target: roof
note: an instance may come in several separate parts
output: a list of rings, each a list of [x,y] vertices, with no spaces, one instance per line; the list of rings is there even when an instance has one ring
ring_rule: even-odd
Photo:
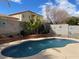
[[[14,17],[13,17],[1,14],[0,13],[0,17],[4,17],[14,19],[19,19]]]
[[[1,14],[0,13],[0,18],[8,18],[8,20],[18,20],[18,18],[13,17]]]
[[[8,15],[10,16],[20,14],[27,12],[30,12],[36,14],[40,16],[43,16],[41,15],[31,11],[21,11],[23,12],[19,12]]]

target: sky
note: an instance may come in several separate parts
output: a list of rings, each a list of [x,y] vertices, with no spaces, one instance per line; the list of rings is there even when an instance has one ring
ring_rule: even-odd
[[[52,6],[56,6],[55,5],[59,8],[62,8],[68,12],[69,14],[74,15],[79,14],[79,0],[51,0],[50,2],[52,3],[49,3],[49,1],[47,0],[8,0],[10,2],[6,2],[8,1],[6,0],[0,0],[0,14],[4,14],[8,15],[11,14],[18,12],[25,11],[29,10],[35,12],[39,14],[42,14],[42,12],[41,12],[43,7],[48,4],[49,4],[53,3],[52,4]],[[11,5],[9,7],[8,3]]]

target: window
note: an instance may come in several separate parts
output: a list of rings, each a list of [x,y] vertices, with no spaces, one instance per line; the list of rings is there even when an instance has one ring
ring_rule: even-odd
[[[29,19],[32,19],[30,17],[29,15]]]
[[[31,18],[34,19],[35,17],[35,15],[31,15]]]
[[[5,22],[4,21],[0,21],[0,27],[1,27],[5,26]]]
[[[5,22],[2,23],[5,24]]]
[[[24,14],[22,15],[23,17],[24,19]]]

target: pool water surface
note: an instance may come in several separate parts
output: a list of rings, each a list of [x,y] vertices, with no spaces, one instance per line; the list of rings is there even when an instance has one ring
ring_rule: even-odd
[[[66,46],[67,44],[78,43],[79,43],[79,42],[78,42],[74,40],[60,39],[52,38],[48,38],[50,39],[46,39],[34,41],[26,41],[19,44],[18,44],[11,46],[10,46],[6,48],[1,51],[1,54],[7,57],[11,57],[16,58],[25,57],[32,56],[39,53],[41,51],[45,49],[52,48],[60,48]]]

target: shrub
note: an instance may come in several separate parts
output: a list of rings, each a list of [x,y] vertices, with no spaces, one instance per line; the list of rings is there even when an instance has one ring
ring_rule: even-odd
[[[73,17],[69,18],[66,22],[67,24],[72,25],[78,25],[79,21],[79,18],[75,17]]]
[[[27,22],[22,22],[21,25],[23,29],[21,32],[21,35],[25,36],[23,35],[36,34],[45,34],[49,32],[49,27],[48,29],[46,24],[42,24],[44,23],[39,19],[31,19]]]
[[[23,29],[21,32],[22,35],[26,35],[33,34],[37,33],[37,29],[42,25],[42,23],[40,19],[31,19],[27,22],[21,22],[21,25]]]
[[[48,26],[45,24],[41,25],[38,29],[38,33],[41,34],[45,34],[49,33],[49,29],[50,30],[49,26]]]

